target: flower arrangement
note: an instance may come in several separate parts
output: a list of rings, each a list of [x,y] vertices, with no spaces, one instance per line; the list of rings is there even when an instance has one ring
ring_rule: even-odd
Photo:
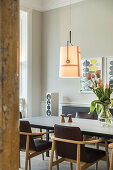
[[[109,86],[111,85],[106,84],[106,85],[105,87],[100,76],[100,72],[98,70],[94,73],[96,74],[91,74],[89,71],[87,74],[87,78],[89,82],[89,87],[96,95],[98,99],[99,100],[95,100],[91,102],[90,113],[92,113],[95,109],[95,107],[98,115],[102,112],[101,117],[107,120],[108,122],[108,120],[111,116],[111,114],[109,110],[109,108],[110,104],[112,108],[113,106],[113,99],[110,98],[110,96],[113,91],[113,89]]]

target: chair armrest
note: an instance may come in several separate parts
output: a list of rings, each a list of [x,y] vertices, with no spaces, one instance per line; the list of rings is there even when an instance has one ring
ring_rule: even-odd
[[[113,143],[110,143],[109,146],[109,148],[113,149]]]
[[[36,133],[32,133],[33,136],[38,135],[42,135],[54,133],[54,131],[50,131],[48,132],[44,132]]]
[[[51,132],[45,132],[33,133],[21,132],[19,132],[21,136],[22,135],[34,136],[37,135],[35,136],[39,135],[43,135],[47,134],[54,133],[54,131],[49,131]]]
[[[53,136],[52,138],[53,140],[63,142],[75,144],[84,144],[82,145],[87,144],[91,144],[98,143],[104,141],[104,142],[108,140],[104,139],[100,139],[87,141],[78,141],[65,139],[59,138],[57,138]]]

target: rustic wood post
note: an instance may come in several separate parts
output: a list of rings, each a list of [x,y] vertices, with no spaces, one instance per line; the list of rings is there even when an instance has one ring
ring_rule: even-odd
[[[19,63],[18,59],[19,43],[19,0],[0,0],[0,170],[18,170],[19,168],[19,115],[19,107],[18,80],[18,68]]]

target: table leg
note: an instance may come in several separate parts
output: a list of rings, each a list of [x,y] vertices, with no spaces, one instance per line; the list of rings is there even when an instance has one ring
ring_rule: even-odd
[[[49,141],[49,134],[46,134],[46,141]],[[49,157],[49,152],[50,151],[46,152],[46,156]],[[48,128],[47,130],[46,128],[46,132],[49,132]]]

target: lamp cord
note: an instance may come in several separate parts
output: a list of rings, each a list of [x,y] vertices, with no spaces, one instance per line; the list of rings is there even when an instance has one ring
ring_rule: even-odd
[[[71,0],[70,1],[70,28],[69,37],[69,41],[67,41],[67,58],[66,63],[69,64],[70,63],[69,56],[69,42],[72,46],[71,39]]]
[[[71,30],[71,0],[70,1],[70,32]]]

